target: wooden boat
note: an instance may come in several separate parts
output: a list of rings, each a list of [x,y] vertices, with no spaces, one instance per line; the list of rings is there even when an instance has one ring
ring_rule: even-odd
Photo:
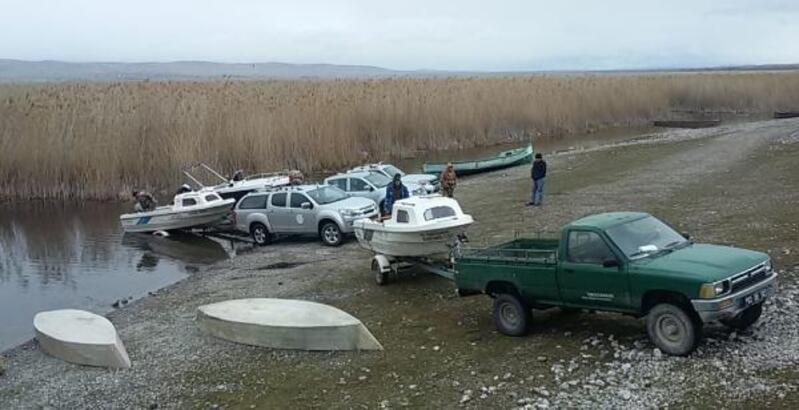
[[[778,112],[774,112],[774,118],[777,119],[783,119],[799,117],[799,111],[786,111],[782,112],[776,111]]]
[[[382,346],[358,319],[343,311],[331,306],[312,302],[297,300],[262,298],[223,301],[198,307],[197,324],[204,331],[216,337],[241,344],[274,348],[322,351],[335,350],[382,350]]]
[[[658,120],[653,122],[653,126],[658,127],[685,128],[703,128],[714,127],[720,125],[721,120]]]
[[[38,313],[34,318],[34,326],[36,338],[43,351],[53,356],[72,363],[94,366],[114,368],[128,368],[132,366],[124,346],[117,333],[113,324],[104,317],[82,310],[65,309]]]
[[[502,152],[494,157],[474,160],[456,161],[452,161],[456,175],[466,175],[489,171],[530,163],[533,156],[533,146],[531,144],[525,147]],[[438,163],[425,163],[423,166],[423,172],[429,174],[439,174],[443,171],[447,164],[445,161]]]

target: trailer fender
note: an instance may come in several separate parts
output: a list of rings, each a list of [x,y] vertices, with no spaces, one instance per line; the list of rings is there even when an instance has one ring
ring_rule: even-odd
[[[380,272],[385,273],[389,273],[392,269],[392,262],[387,256],[380,254],[374,256],[374,263],[376,263],[379,268]]]

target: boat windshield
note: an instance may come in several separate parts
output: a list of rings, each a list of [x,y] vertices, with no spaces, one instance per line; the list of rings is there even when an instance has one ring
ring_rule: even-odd
[[[406,175],[403,171],[396,167],[392,165],[385,165],[383,169],[386,174],[390,177],[392,177],[397,174],[401,174],[399,175],[404,176]]]
[[[332,186],[323,186],[316,189],[307,192],[308,195],[316,202],[321,205],[328,204],[346,199],[348,197],[344,191],[336,187]]]
[[[364,178],[369,182],[379,188],[387,186],[393,179],[387,177],[381,173],[375,172],[371,172]]]
[[[689,242],[684,237],[669,226],[656,218],[650,216],[644,218],[621,224],[607,229],[606,232],[610,238],[626,256],[632,259],[644,257],[657,252],[671,250],[681,246]]]

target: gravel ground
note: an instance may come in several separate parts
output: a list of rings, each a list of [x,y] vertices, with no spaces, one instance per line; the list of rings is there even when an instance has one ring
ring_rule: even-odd
[[[199,407],[272,408],[293,405],[328,408],[420,407],[633,408],[709,406],[736,408],[767,405],[793,409],[798,405],[799,289],[796,285],[799,245],[799,177],[799,119],[730,125],[712,129],[668,131],[597,148],[571,150],[548,155],[550,170],[545,207],[532,209],[523,207],[529,192],[528,168],[522,167],[462,180],[456,194],[477,222],[469,234],[474,244],[491,243],[541,230],[554,231],[565,222],[588,213],[622,209],[646,210],[662,217],[702,241],[727,243],[769,251],[783,274],[780,294],[769,303],[761,321],[750,331],[736,334],[716,325],[706,328],[706,341],[687,359],[662,356],[646,339],[641,321],[610,314],[565,314],[555,310],[535,313],[534,333],[525,338],[510,338],[496,334],[490,319],[490,300],[484,297],[456,298],[448,281],[418,273],[397,279],[389,287],[376,287],[367,274],[370,255],[351,242],[339,248],[326,248],[313,241],[287,241],[243,254],[195,274],[181,282],[112,313],[109,317],[117,327],[134,364],[123,372],[69,365],[41,353],[34,341],[4,353],[0,361],[0,408],[150,408]],[[361,318],[387,350],[377,353],[321,353],[281,351],[236,345],[204,336],[193,323],[197,305],[241,297],[281,297],[320,301],[337,306]]]

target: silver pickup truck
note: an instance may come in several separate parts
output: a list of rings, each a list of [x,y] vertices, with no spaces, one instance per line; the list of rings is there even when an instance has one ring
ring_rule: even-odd
[[[353,233],[353,221],[362,218],[373,218],[379,215],[377,206],[373,200],[360,197],[350,197],[343,191],[333,186],[325,185],[303,185],[269,189],[248,194],[234,208],[235,223],[238,230],[249,233],[257,245],[266,245],[277,235],[290,235],[311,234],[318,235],[324,244],[330,246],[340,246],[345,234]]]

